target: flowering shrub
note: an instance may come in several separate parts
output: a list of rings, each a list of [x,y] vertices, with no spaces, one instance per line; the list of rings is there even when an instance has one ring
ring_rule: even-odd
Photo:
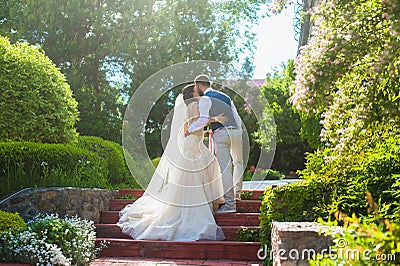
[[[399,77],[400,67],[400,2],[396,0],[364,0],[354,1],[325,0],[318,1],[318,5],[310,11],[313,20],[312,35],[307,45],[303,46],[295,62],[295,79],[291,101],[303,116],[322,118],[323,129],[319,133],[325,147],[309,155],[305,170],[301,171],[301,177],[305,180],[297,185],[288,185],[282,188],[266,189],[260,215],[261,243],[270,243],[271,221],[316,221],[319,216],[326,221],[332,218],[336,212],[347,216],[370,217],[369,201],[365,196],[366,190],[382,207],[377,211],[381,217],[373,223],[359,223],[354,219],[344,239],[353,247],[362,250],[367,248],[376,253],[383,252],[398,253],[399,233],[398,229],[400,197],[399,189],[400,157],[400,81]],[[319,265],[375,265],[383,261],[339,261],[329,262],[326,257]]]
[[[384,123],[390,125],[398,123],[400,115],[399,97],[400,87],[399,73],[400,57],[400,3],[396,0],[372,0],[348,1],[326,0],[310,11],[313,19],[312,35],[307,45],[301,47],[300,54],[295,62],[296,81],[293,87],[294,93],[291,98],[292,103],[299,109],[311,116],[316,114],[322,118],[323,129],[320,133],[322,140],[339,152],[348,148],[348,144],[358,139],[358,134],[368,127],[374,127],[376,123]]]
[[[90,261],[96,257],[98,250],[95,246],[95,231],[94,222],[83,220],[77,217],[67,218],[62,219],[55,215],[46,215],[37,217],[27,223],[27,228],[17,233],[7,232],[0,235],[2,241],[5,246],[3,249],[3,261],[8,262],[13,262],[26,263],[40,265],[88,265]]]

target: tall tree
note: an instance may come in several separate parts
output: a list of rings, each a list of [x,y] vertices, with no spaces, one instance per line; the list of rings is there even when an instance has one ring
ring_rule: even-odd
[[[282,65],[282,71],[277,69],[267,75],[265,85],[262,85],[261,90],[263,94],[266,98],[273,113],[276,126],[276,149],[273,163],[271,167],[273,169],[285,172],[299,170],[304,168],[305,158],[305,152],[311,151],[311,148],[309,147],[301,136],[301,132],[302,122],[299,115],[295,110],[289,101],[290,95],[290,87],[295,78],[293,60],[289,60],[288,62]]]

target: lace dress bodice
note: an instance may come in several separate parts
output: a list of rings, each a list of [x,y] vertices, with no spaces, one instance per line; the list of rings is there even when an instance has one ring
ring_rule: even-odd
[[[187,122],[188,120],[189,126],[194,122],[196,121],[196,120],[200,115],[199,110],[199,106],[197,101],[190,103],[187,107],[186,118]],[[193,135],[200,136],[203,138],[204,132],[203,130],[199,130],[197,131],[192,133]]]

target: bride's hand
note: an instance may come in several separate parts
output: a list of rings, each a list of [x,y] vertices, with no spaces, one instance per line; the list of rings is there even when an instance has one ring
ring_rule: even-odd
[[[189,126],[187,120],[184,125],[184,137],[187,137],[189,134],[188,130]]]
[[[212,117],[210,122],[218,122],[222,124],[226,124],[229,119],[224,115],[224,113],[220,114],[215,117]]]

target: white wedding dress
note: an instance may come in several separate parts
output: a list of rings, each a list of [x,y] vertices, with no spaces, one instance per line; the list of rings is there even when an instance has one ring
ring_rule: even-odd
[[[203,131],[196,132],[186,137],[183,136],[183,126],[185,121],[191,123],[199,114],[197,102],[192,102],[186,107],[181,93],[175,102],[174,115],[172,120],[170,137],[162,157],[144,194],[132,204],[125,206],[120,212],[120,218],[117,224],[124,233],[135,239],[178,241],[221,240],[225,238],[221,228],[216,224],[213,214],[214,209],[223,202],[223,187],[219,165],[215,157],[203,143]]]

